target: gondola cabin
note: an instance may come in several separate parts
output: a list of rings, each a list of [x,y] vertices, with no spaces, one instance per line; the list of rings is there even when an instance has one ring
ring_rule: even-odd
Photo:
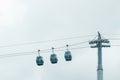
[[[64,56],[66,61],[71,61],[72,60],[72,56],[70,51],[66,51]]]
[[[52,64],[54,64],[58,62],[57,55],[55,54],[51,54],[50,56],[50,60]]]
[[[42,66],[44,64],[43,57],[41,56],[37,56],[36,61],[36,62],[38,66]]]

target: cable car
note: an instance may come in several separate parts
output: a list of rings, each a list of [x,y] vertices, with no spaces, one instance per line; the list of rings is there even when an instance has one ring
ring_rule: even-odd
[[[72,60],[72,56],[70,51],[68,49],[68,44],[66,45],[67,49],[67,50],[64,55],[66,61],[71,61]]]
[[[50,55],[50,60],[52,64],[54,64],[58,62],[57,55],[53,53],[53,54]]]
[[[38,56],[36,58],[36,63],[38,66],[42,66],[44,63],[43,57],[41,56],[40,55],[40,50],[38,50]]]
[[[37,65],[40,66],[44,64],[43,57],[41,56],[37,56],[36,61]]]
[[[58,62],[57,56],[58,55],[54,54],[54,48],[52,46],[52,54],[50,56],[50,61],[53,65],[54,64]]]
[[[72,56],[70,51],[66,51],[64,56],[66,61],[71,61],[72,60]]]

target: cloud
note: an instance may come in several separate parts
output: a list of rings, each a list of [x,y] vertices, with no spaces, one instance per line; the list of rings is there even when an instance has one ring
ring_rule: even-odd
[[[21,23],[22,22],[27,11],[26,6],[22,3],[20,1],[12,0],[1,0],[0,3],[0,23],[1,21],[0,25],[3,26],[8,26],[12,25],[12,26],[16,24],[17,23]]]
[[[86,35],[93,34],[97,35],[97,31],[99,31],[104,34],[112,34],[119,33],[120,31],[120,26],[119,22],[120,16],[120,12],[119,7],[120,9],[119,1],[115,0],[114,1],[110,0],[103,0],[99,1],[93,0],[92,1],[88,0],[58,0],[60,1],[54,0],[1,0],[0,3],[0,38],[1,36],[0,43],[3,45],[36,41],[49,40],[57,39],[62,38],[78,36],[82,36]],[[55,52],[60,56],[59,59],[60,59],[58,64],[54,65],[50,64],[49,60],[49,56],[51,52],[47,54],[40,53],[43,55],[45,59],[45,65],[41,67],[36,66],[35,61],[37,54],[37,52],[35,56],[28,56],[20,57],[5,59],[2,60],[2,65],[0,69],[0,74],[2,75],[1,79],[6,80],[10,79],[14,80],[18,79],[27,80],[37,80],[41,79],[48,80],[67,80],[65,79],[74,80],[87,80],[91,79],[92,80],[96,80],[96,76],[97,60],[97,53],[96,49],[84,49],[86,50],[78,51],[72,51],[74,58],[72,62],[65,62],[63,58],[64,51],[62,52]],[[118,58],[115,56],[120,54],[113,54],[115,53],[119,53],[119,48],[115,49],[112,48],[108,49],[103,49],[106,54],[107,55],[103,55],[105,70],[104,69],[105,74],[104,75],[105,79],[113,80],[114,77],[118,77],[114,79],[116,80],[120,80],[118,76],[119,75],[112,75],[120,73],[116,71],[119,69],[115,69],[119,63],[117,63]],[[64,45],[67,43],[71,43],[82,42],[83,40],[81,37],[80,39],[76,40],[68,40],[56,42],[49,42],[44,44],[40,44],[25,46],[3,48],[0,50],[0,54],[19,52],[29,51],[34,50],[41,48],[43,49]],[[105,36],[105,38],[109,37],[113,37],[111,36]],[[89,37],[90,40],[94,37]],[[107,76],[107,74],[111,75],[113,76]],[[84,39],[84,40],[87,39],[88,41],[88,37]],[[7,72],[5,73],[3,75],[3,72]],[[82,46],[84,45],[79,45]]]

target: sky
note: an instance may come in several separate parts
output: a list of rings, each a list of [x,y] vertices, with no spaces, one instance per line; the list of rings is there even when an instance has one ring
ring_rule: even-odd
[[[64,46],[67,44],[71,44],[78,43],[91,40],[97,35],[98,30],[104,38],[112,39],[110,38],[120,38],[120,25],[119,23],[120,19],[120,0],[98,0],[100,1],[94,0],[0,0],[0,46],[4,46],[18,44],[28,43],[41,41],[61,39],[66,38],[80,36],[85,36],[87,37],[76,38],[67,40],[54,41],[50,41],[43,43],[34,44],[17,46],[4,47],[0,47],[0,55],[16,53],[23,52],[27,52],[36,51],[39,49],[51,49],[51,47],[55,47]],[[3,80],[97,80],[97,49],[85,48],[86,49],[69,50],[72,52],[73,60],[70,62],[66,62],[63,57],[64,51],[59,52],[55,51],[60,61],[57,64],[53,65],[50,63],[49,58],[51,52],[45,53],[40,53],[44,58],[45,64],[42,66],[37,66],[35,61],[37,53],[29,55],[20,56],[12,57],[0,58],[0,79]],[[120,66],[120,61],[119,46],[110,46],[112,47],[103,49],[103,63],[104,73],[103,71],[104,80],[120,80],[120,70],[118,69]],[[120,40],[111,40],[111,45],[120,45]],[[87,42],[86,44],[82,44],[77,47],[90,46]],[[85,35],[95,35],[93,36],[88,36]],[[119,34],[119,35],[112,35],[114,34]]]

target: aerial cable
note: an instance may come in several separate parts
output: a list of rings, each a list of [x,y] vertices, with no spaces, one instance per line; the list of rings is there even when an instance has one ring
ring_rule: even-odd
[[[32,42],[22,43],[16,44],[6,45],[0,46],[0,48],[9,47],[11,47],[22,46],[35,44],[42,43],[53,42],[65,40],[75,39],[79,38],[83,38],[91,36],[95,36],[93,35],[87,35],[85,36],[81,36],[71,37],[58,39],[50,40],[38,41]]]
[[[32,51],[30,52],[22,52],[16,53],[4,54],[0,55],[0,59],[3,58],[11,57],[24,56],[36,54],[38,51]],[[79,49],[80,50],[85,48],[89,48],[89,46],[83,46],[85,47],[81,47],[69,48],[71,50],[78,50]],[[56,50],[57,52],[60,51],[64,51],[66,49],[59,49],[61,50]],[[49,53],[51,51],[47,51],[45,52],[41,52],[44,53]],[[43,51],[45,51],[44,49]],[[42,50],[41,49],[41,51],[42,51]]]
[[[37,44],[42,43],[53,42],[65,40],[75,39],[79,38],[83,38],[91,36],[95,36],[94,35],[84,35],[86,36],[81,36],[71,37],[58,39],[50,40],[38,41],[32,42],[20,43],[16,44],[6,45],[0,46],[0,48],[9,47],[23,46],[28,45]],[[109,40],[120,40],[120,38],[112,38]],[[120,35],[120,34],[102,34],[105,35]],[[95,38],[96,38],[97,37],[95,37]]]
[[[9,57],[13,57],[22,56],[33,55],[37,53],[37,51],[32,51],[30,52],[25,52],[13,53],[0,55],[0,59]],[[89,48],[89,46],[85,46],[81,47],[69,48],[71,50],[79,50],[87,48]],[[44,49],[42,53],[48,53],[51,51],[46,51]],[[64,49],[60,49],[55,51],[57,51],[57,52],[66,50]],[[110,45],[113,46],[120,47],[120,45]],[[44,51],[45,51],[46,52],[44,52]]]
[[[120,46],[120,45],[110,45],[113,46]]]
[[[83,44],[88,43],[88,41],[82,41],[84,42],[73,43],[75,44],[70,44],[69,47],[73,47],[78,45],[82,45]],[[67,47],[65,46],[60,46],[62,47],[57,47],[53,49],[59,49]],[[50,50],[49,48],[48,50]]]
[[[26,55],[30,55],[32,53],[36,53],[38,51],[33,51],[31,52],[24,52],[16,53],[8,54],[0,55],[0,57],[9,56],[7,57],[13,56],[17,56]],[[84,44],[85,43],[89,41],[85,41],[83,42],[75,43],[68,46],[73,47],[74,47],[78,45]],[[67,46],[63,46],[59,47],[53,48],[57,50],[55,51],[62,51],[66,49],[63,49]],[[46,53],[50,52],[51,49],[45,49],[41,50],[42,53]],[[71,48],[69,49],[73,49],[75,48]],[[80,48],[82,48],[81,46]]]
[[[5,54],[0,55],[0,58],[13,57],[19,56],[30,55],[34,54],[38,51],[32,51],[30,52],[21,52],[17,53]]]
[[[108,38],[111,40],[120,40],[120,38]]]
[[[32,51],[30,52],[22,52],[16,53],[6,54],[0,55],[0,58],[5,57],[10,57],[21,56],[28,55],[32,55],[37,53],[37,51]],[[69,48],[71,50],[75,50],[79,49],[80,50],[85,48],[89,48],[89,46],[85,46],[81,47]],[[48,49],[44,49],[46,50],[41,50],[43,54],[44,53],[49,53],[51,51],[47,51]],[[60,51],[64,51],[66,49],[60,49],[56,50],[57,52]],[[116,46],[116,47],[120,46],[120,45],[110,45],[112,46]],[[49,49],[49,50],[50,50],[51,49]]]

